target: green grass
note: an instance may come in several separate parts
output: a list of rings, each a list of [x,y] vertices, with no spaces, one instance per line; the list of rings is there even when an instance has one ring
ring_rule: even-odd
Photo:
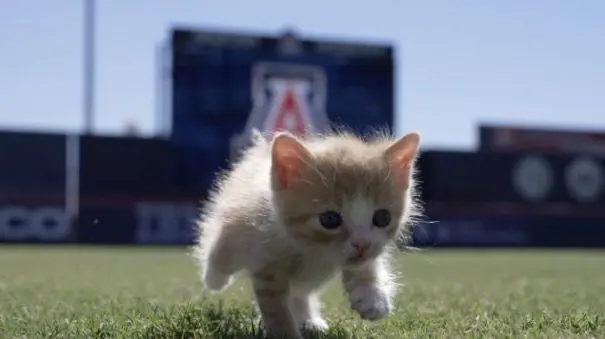
[[[258,337],[258,325],[253,319],[251,296],[246,280],[241,280],[222,295],[204,295],[193,264],[184,249],[164,248],[18,247],[4,245],[0,250],[0,338],[227,338]],[[427,250],[413,253],[402,253],[397,259],[397,266],[403,272],[405,285],[398,294],[396,314],[386,320],[374,323],[363,321],[350,310],[338,283],[330,284],[324,293],[325,310],[332,327],[326,338],[517,338],[531,337],[552,338],[605,338],[605,252],[591,251],[486,251]]]

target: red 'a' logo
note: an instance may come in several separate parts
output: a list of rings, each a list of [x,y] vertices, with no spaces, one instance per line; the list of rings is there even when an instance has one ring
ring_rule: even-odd
[[[299,97],[294,89],[294,88],[287,86],[284,91],[280,102],[277,104],[273,126],[273,131],[277,131],[284,130],[292,132],[294,134],[303,135],[308,132],[308,128],[306,124],[306,120],[303,115],[304,115],[303,108],[298,100]]]
[[[297,135],[302,136],[318,131],[330,130],[330,121],[326,113],[326,101],[327,97],[326,76],[322,67],[284,63],[260,62],[253,66],[251,81],[251,92],[252,106],[243,133],[232,136],[230,140],[231,157],[237,157],[241,150],[249,145],[254,130],[270,134],[280,130],[285,130]]]

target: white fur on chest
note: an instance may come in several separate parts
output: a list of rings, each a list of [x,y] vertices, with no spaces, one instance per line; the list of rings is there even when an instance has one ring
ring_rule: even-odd
[[[290,277],[290,285],[293,292],[304,294],[317,290],[320,288],[336,274],[337,267],[334,263],[319,255],[302,255],[297,258],[295,263],[296,269],[292,273]]]

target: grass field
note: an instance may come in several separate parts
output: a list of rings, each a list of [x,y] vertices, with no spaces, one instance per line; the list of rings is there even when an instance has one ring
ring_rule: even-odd
[[[204,296],[193,265],[184,249],[163,248],[16,247],[0,246],[0,338],[246,338],[259,336],[251,305],[251,295],[246,281],[242,280],[222,295]],[[427,250],[422,252],[402,253],[397,259],[397,266],[403,273],[404,286],[398,295],[396,312],[389,320],[373,323],[362,321],[351,311],[337,283],[328,286],[324,293],[325,309],[332,327],[326,338],[507,338],[539,337],[544,338],[605,338],[605,252],[589,251],[479,251]]]

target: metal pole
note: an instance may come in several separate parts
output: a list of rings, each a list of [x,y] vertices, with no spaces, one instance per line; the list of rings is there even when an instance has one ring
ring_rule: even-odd
[[[84,26],[83,57],[84,65],[83,69],[84,85],[84,101],[83,106],[84,112],[84,128],[85,134],[93,134],[94,114],[94,99],[95,67],[95,0],[84,0]]]
[[[79,182],[80,174],[80,133],[70,133],[66,135],[65,176],[65,212],[72,226],[79,216],[79,208],[80,204],[79,200],[80,186]]]

